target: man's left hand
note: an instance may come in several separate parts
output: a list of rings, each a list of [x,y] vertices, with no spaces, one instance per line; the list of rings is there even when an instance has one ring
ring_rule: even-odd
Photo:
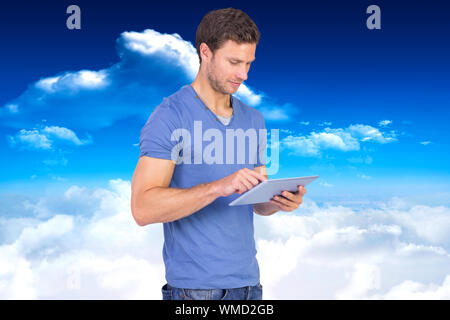
[[[286,211],[292,211],[298,208],[302,202],[303,197],[306,192],[306,188],[298,184],[298,188],[297,192],[293,193],[287,191],[283,191],[280,195],[274,196],[270,201],[272,204],[279,208],[279,210]]]

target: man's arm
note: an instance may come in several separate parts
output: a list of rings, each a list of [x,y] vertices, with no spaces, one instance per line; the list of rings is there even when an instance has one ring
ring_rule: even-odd
[[[142,226],[153,223],[164,222],[171,222],[190,215],[206,206],[219,197],[225,197],[237,192],[241,194],[250,189],[261,181],[267,179],[263,175],[247,168],[241,169],[230,175],[221,179],[208,183],[200,184],[190,188],[170,188],[168,187],[172,178],[175,164],[172,160],[169,160],[143,156],[139,160],[132,179],[131,209],[134,218],[138,225]]]
[[[162,222],[170,222],[187,216],[213,202],[218,196],[217,191],[213,184],[207,183],[184,189],[168,187],[172,178],[175,164],[172,160],[168,160],[144,156],[139,159],[132,179],[131,194],[131,208],[133,216],[137,224],[141,226],[153,223]]]
[[[261,203],[255,204],[253,206],[253,211],[258,214],[264,216],[268,216],[273,214],[279,211],[279,208],[275,205],[269,202],[265,203]],[[265,165],[262,166],[254,168],[255,171],[263,175],[267,178],[268,178],[267,170]]]

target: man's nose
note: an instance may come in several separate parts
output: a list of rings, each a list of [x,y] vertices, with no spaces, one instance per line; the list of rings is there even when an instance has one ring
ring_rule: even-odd
[[[248,76],[247,75],[247,71],[246,69],[242,69],[241,70],[240,69],[236,75],[239,80],[243,81],[247,80]]]

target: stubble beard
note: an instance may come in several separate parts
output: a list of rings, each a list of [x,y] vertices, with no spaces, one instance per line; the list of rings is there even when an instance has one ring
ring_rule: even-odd
[[[222,83],[217,77],[214,71],[213,63],[213,59],[212,62],[208,67],[206,71],[207,78],[212,88],[216,91],[221,93],[225,95],[230,94],[234,92],[229,92],[229,88],[227,88],[226,84]]]

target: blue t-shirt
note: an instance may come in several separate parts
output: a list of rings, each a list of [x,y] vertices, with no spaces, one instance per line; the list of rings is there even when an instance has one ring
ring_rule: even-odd
[[[185,85],[176,92],[165,99],[154,110],[141,130],[140,141],[140,157],[145,156],[174,160],[174,155],[178,157],[169,187],[178,188],[187,188],[221,179],[245,167],[250,169],[265,164],[266,137],[259,129],[265,129],[264,117],[261,112],[245,104],[231,94],[233,114],[228,125],[224,125],[203,102],[191,85]],[[257,284],[260,280],[254,236],[253,205],[229,206],[230,202],[240,195],[236,193],[227,197],[220,197],[200,210],[188,216],[172,222],[164,223],[164,239],[163,256],[168,284],[174,287],[196,289],[235,288]],[[257,148],[249,142],[251,134],[245,138],[245,145],[239,144],[237,137],[227,136],[227,129],[238,133],[239,129],[244,132],[257,131]],[[185,134],[173,134],[178,129],[183,129]],[[228,143],[234,139],[234,146]]]

